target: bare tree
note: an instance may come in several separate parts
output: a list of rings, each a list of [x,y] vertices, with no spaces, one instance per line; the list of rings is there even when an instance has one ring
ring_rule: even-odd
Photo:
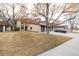
[[[44,17],[45,19],[44,23],[45,21],[46,23],[47,28],[46,29],[47,33],[49,33],[49,26],[53,26],[51,27],[57,26],[66,22],[70,20],[71,20],[77,16],[75,14],[74,16],[69,18],[70,19],[65,20],[62,22],[57,22],[62,15],[67,14],[65,15],[75,13],[79,12],[77,11],[79,10],[75,9],[73,11],[73,5],[76,9],[76,7],[77,6],[69,3],[61,4],[52,3],[54,4],[48,3],[36,3],[38,4],[34,4],[35,11],[34,9],[34,11],[40,16]],[[52,23],[50,23],[51,20]]]
[[[69,16],[69,20],[67,17],[68,21],[65,22],[68,23],[70,27],[70,31],[72,32],[72,31],[77,29],[77,25],[79,25],[79,19],[76,17],[78,17],[77,13],[73,18],[73,16]]]
[[[17,17],[19,17],[20,19],[21,15],[23,13],[22,10],[20,10],[21,7],[25,7],[25,5],[20,3],[12,3],[12,4],[9,4],[9,3],[0,4],[4,6],[0,9],[0,18],[3,19],[3,21],[6,21],[9,22],[12,25],[12,29],[14,31],[16,26],[16,22],[15,21],[17,19]],[[15,7],[19,6],[18,8]],[[16,12],[16,9],[17,9],[17,12]],[[3,8],[4,7],[4,8]],[[4,11],[5,11],[5,12]],[[18,16],[19,15],[19,16]]]
[[[69,4],[67,12],[68,11],[71,13],[66,13],[66,19],[70,20],[66,22],[69,24],[71,32],[78,27],[76,26],[79,25],[78,19],[79,9],[79,4],[75,3],[70,3],[72,4]]]

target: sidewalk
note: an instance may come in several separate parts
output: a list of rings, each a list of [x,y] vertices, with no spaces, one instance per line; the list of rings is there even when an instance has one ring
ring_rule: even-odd
[[[72,39],[60,45],[59,46],[45,52],[37,56],[79,56],[79,36],[78,35],[76,36]]]

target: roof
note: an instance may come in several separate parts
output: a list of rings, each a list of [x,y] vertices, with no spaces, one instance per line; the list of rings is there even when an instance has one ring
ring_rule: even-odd
[[[26,18],[24,19],[20,19],[22,25],[23,24],[33,24],[38,25],[42,25],[46,26],[46,21],[43,21],[41,22],[36,19]]]
[[[19,18],[21,19],[17,19],[21,21],[21,24],[33,24],[38,25],[39,24],[38,21],[33,20],[35,19],[27,18]]]
[[[46,21],[35,21],[39,19],[37,19],[25,18],[21,17],[23,18],[16,19],[16,21],[19,20],[21,21],[21,24],[27,24],[25,25],[30,24],[40,25],[47,26],[46,23]],[[62,22],[60,20],[56,20],[53,24],[57,25],[55,24],[60,23]],[[52,23],[49,24],[52,25]]]
[[[6,21],[0,21],[0,25],[2,25],[11,26],[9,25],[11,24]]]

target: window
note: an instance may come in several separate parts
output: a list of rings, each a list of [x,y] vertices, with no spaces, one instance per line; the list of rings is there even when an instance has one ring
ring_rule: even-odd
[[[53,26],[52,28],[52,32],[54,30]]]
[[[32,29],[32,27],[29,28]]]
[[[49,28],[49,31],[51,31],[51,27],[47,27]]]
[[[21,26],[21,29],[23,29],[23,26]]]
[[[0,25],[0,32],[3,32],[3,27],[4,26]]]
[[[45,26],[41,26],[41,32],[45,32]]]

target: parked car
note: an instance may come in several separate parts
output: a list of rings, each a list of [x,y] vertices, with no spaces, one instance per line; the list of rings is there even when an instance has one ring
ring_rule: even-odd
[[[62,28],[58,28],[53,31],[57,32],[66,33],[67,31],[67,30]]]

